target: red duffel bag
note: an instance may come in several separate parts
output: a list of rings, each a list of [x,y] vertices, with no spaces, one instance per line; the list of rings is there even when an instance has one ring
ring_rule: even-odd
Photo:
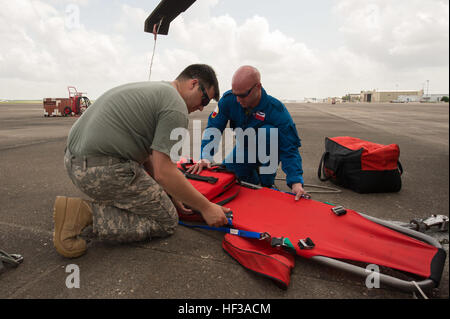
[[[325,138],[325,151],[322,157],[319,165],[318,176],[321,181],[331,180],[335,184],[348,188],[360,193],[398,192],[402,188],[401,177],[403,170],[399,160],[400,152],[398,144],[383,145],[371,142],[352,137],[345,136],[341,137]]]

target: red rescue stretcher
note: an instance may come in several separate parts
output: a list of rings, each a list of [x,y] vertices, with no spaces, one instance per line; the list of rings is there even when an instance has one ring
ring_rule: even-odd
[[[231,210],[228,227],[215,228],[204,225],[193,225],[192,221],[202,221],[201,215],[180,215],[180,219],[191,223],[179,222],[183,225],[223,231],[227,233],[224,238],[222,246],[229,254],[246,268],[272,279],[283,288],[287,288],[290,281],[290,273],[295,264],[296,255],[367,278],[369,274],[365,266],[372,264],[398,271],[401,276],[379,273],[380,285],[387,285],[406,291],[414,291],[419,287],[425,290],[438,286],[442,275],[446,258],[446,253],[435,239],[422,233],[381,220],[340,206],[336,206],[310,199],[292,200],[294,195],[267,188],[246,186],[235,179],[234,174],[217,168],[201,172],[200,176],[217,178],[217,182],[188,179],[192,184],[204,194],[214,189],[215,196],[206,196],[215,203],[226,203]],[[186,167],[179,164],[179,169],[185,172]]]

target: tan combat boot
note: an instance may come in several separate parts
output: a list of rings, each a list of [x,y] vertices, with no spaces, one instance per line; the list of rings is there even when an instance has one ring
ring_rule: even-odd
[[[54,221],[54,232],[53,237],[54,245],[58,253],[65,257],[70,258],[78,257],[85,253],[86,249],[86,241],[77,237],[85,227],[92,224],[93,220],[91,207],[87,202],[79,198],[71,198],[63,196],[57,196],[55,201],[53,217]]]

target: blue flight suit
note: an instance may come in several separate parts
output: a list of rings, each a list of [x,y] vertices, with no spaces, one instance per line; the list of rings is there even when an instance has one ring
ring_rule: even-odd
[[[209,145],[205,151],[205,147],[212,141],[214,137],[210,135],[208,129],[213,128],[223,132],[229,121],[232,129],[240,128],[244,131],[249,128],[254,128],[258,136],[262,131],[257,129],[263,129],[266,134],[266,156],[270,149],[270,128],[278,128],[278,160],[276,168],[281,161],[282,169],[286,175],[286,183],[290,187],[295,183],[303,183],[303,178],[302,159],[299,153],[298,148],[302,145],[295,125],[290,114],[282,102],[267,94],[265,90],[261,87],[261,99],[259,104],[251,110],[244,109],[237,100],[236,96],[233,95],[231,90],[226,92],[221,98],[215,111],[210,114],[207,127],[204,133],[201,145],[201,157],[208,159],[212,162],[214,149]],[[263,166],[268,166],[269,163],[261,163],[256,155],[256,163],[248,160],[252,158],[248,152],[255,152],[255,147],[249,147],[250,139],[246,138],[240,142],[236,141],[236,146],[223,162],[227,168],[234,171],[241,180],[254,184],[260,184],[267,187],[271,187],[274,183],[276,171],[266,174],[260,174],[257,169]],[[237,163],[235,157],[239,155],[244,158],[244,163]],[[257,144],[256,150],[262,146]],[[243,151],[245,154],[236,154]],[[243,142],[244,146],[237,144]]]

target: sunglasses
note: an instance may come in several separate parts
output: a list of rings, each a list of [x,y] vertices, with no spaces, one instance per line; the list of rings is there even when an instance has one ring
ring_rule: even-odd
[[[241,98],[246,98],[257,85],[258,83],[256,84],[245,93],[241,94],[235,94],[233,93],[234,96]]]
[[[201,103],[203,107],[207,106],[209,103],[211,99],[209,97],[206,91],[204,86],[200,83],[199,82],[199,86],[201,90],[203,95],[202,94],[202,99]]]

